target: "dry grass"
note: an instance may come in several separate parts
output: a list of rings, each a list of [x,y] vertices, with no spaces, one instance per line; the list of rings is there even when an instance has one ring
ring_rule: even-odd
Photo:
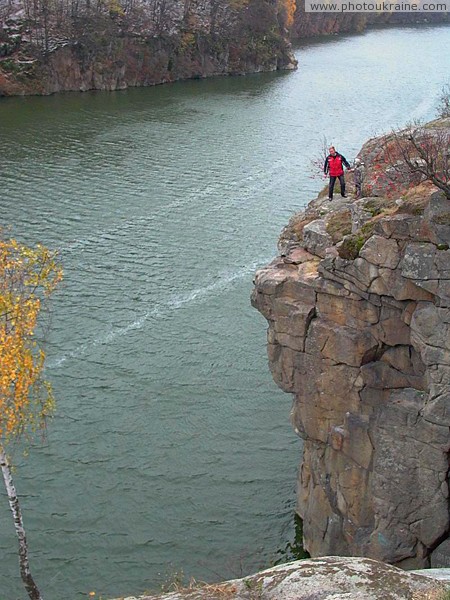
[[[382,197],[378,197],[376,198],[372,198],[364,203],[364,209],[372,214],[373,218],[380,215],[385,215],[396,211],[397,206],[393,200]]]
[[[234,598],[237,592],[237,588],[234,584],[226,583],[219,583],[215,584],[208,583],[191,578],[187,585],[177,581],[173,582],[167,592],[174,592],[189,599],[190,598],[205,598],[213,600],[226,600]]]
[[[208,593],[208,597],[222,599],[231,598],[235,596],[237,592],[236,586],[232,584],[203,584],[200,589]]]
[[[400,213],[405,213],[415,215],[422,215],[426,206],[428,203],[430,194],[437,189],[429,182],[424,182],[408,190],[402,197],[403,201],[397,212]]]

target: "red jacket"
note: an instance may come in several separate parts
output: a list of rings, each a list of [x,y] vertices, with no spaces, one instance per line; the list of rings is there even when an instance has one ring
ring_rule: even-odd
[[[326,158],[324,166],[324,174],[330,173],[328,174],[333,177],[338,177],[344,173],[343,164],[348,168],[350,168],[349,164],[343,155],[336,153],[335,156],[330,155]]]

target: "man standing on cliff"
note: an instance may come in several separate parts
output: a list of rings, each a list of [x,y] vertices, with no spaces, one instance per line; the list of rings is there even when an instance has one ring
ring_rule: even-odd
[[[350,165],[343,155],[336,152],[335,147],[331,146],[329,149],[329,155],[326,157],[324,165],[324,171],[325,175],[329,174],[330,178],[329,183],[329,188],[328,197],[329,201],[332,201],[335,182],[338,177],[339,179],[342,197],[346,198],[345,189],[344,166],[348,169],[350,169]]]

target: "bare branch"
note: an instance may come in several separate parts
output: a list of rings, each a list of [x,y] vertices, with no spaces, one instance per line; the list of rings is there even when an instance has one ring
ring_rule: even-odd
[[[394,181],[410,185],[416,185],[422,181],[430,181],[450,198],[450,128],[443,126],[424,126],[416,124],[405,131],[393,131],[391,136],[387,137],[384,144],[384,159],[388,166],[386,173]]]

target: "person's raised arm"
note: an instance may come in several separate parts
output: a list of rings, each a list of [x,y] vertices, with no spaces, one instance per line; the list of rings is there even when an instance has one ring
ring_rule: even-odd
[[[343,163],[347,169],[351,169],[351,167],[347,160],[346,159],[342,154],[341,157]]]

